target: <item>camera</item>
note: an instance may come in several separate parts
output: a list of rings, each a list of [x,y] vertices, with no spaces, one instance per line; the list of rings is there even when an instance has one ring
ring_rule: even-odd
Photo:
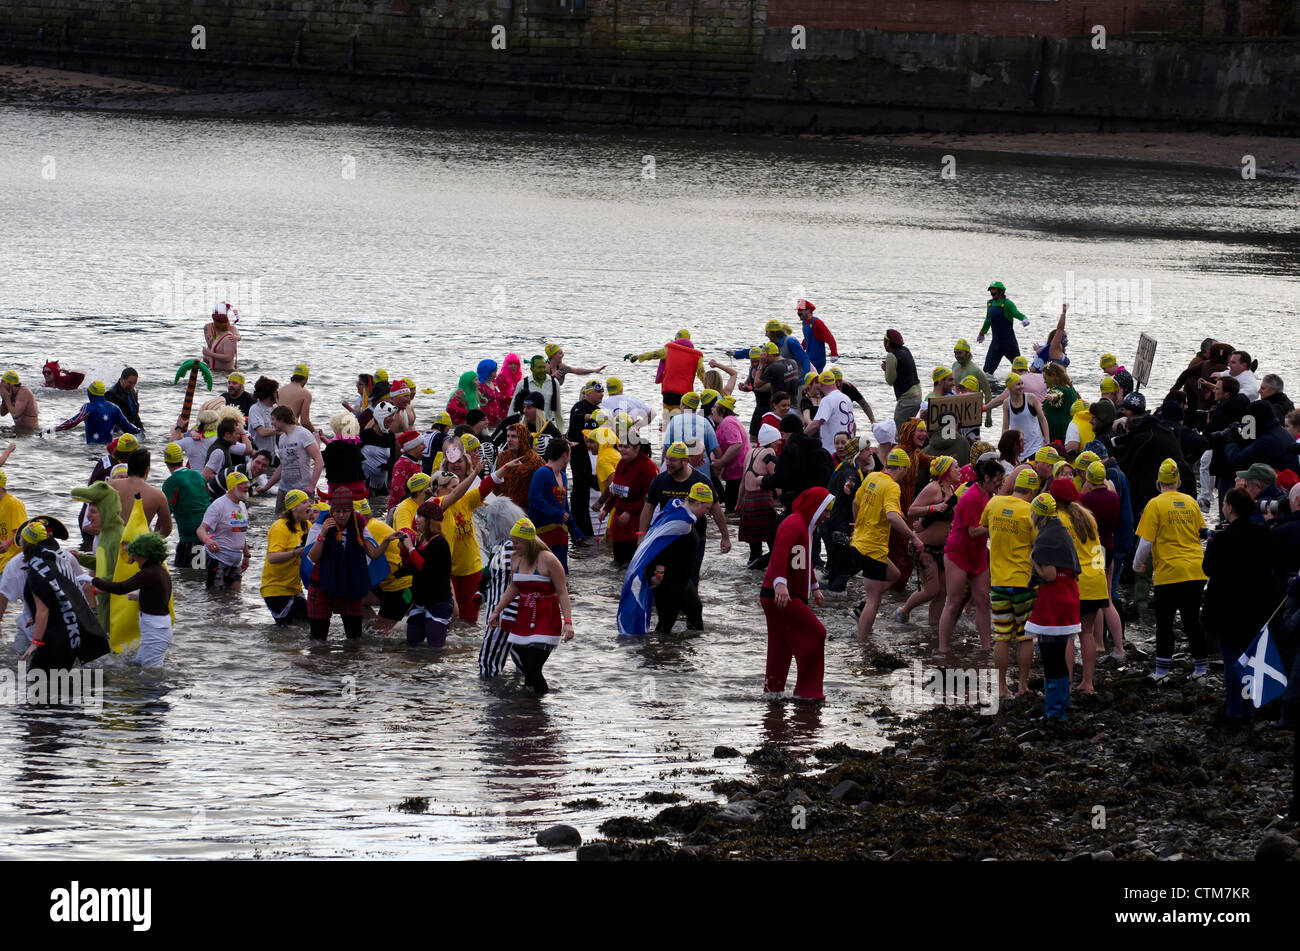
[[[1291,509],[1289,497],[1283,497],[1283,498],[1271,500],[1263,500],[1258,502],[1259,512],[1264,515],[1271,515],[1275,516],[1291,514]]]

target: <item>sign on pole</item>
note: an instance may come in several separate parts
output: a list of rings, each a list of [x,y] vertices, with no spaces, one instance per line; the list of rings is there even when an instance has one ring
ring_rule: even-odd
[[[926,416],[927,429],[932,433],[947,427],[952,432],[943,432],[944,438],[954,438],[957,430],[980,426],[983,405],[982,393],[972,393],[928,397]]]
[[[1141,332],[1132,374],[1138,384],[1144,386],[1148,384],[1151,367],[1153,362],[1157,344],[1157,340]]]

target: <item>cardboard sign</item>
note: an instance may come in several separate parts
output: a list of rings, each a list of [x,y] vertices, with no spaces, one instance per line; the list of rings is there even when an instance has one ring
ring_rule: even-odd
[[[1143,332],[1139,338],[1137,353],[1132,371],[1132,375],[1137,383],[1144,386],[1148,384],[1151,369],[1157,345],[1157,341]]]
[[[938,397],[932,396],[928,397],[926,420],[928,430],[934,431],[941,427],[945,417],[951,417],[955,420],[957,428],[977,427],[981,424],[983,398],[981,393],[968,393]]]

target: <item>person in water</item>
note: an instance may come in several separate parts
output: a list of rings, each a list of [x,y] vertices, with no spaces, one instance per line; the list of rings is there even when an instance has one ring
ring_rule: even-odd
[[[238,310],[223,300],[215,306],[209,323],[204,326],[204,335],[203,358],[212,370],[229,371],[236,369],[238,365],[238,343],[241,337],[234,324],[238,319]]]
[[[9,415],[15,427],[20,430],[31,430],[39,428],[37,402],[30,388],[22,384],[19,374],[15,371],[9,369],[0,378],[0,407],[3,411],[0,415]]]
[[[524,674],[525,684],[542,697],[550,688],[541,671],[551,652],[563,641],[572,640],[575,634],[564,566],[539,538],[536,528],[528,518],[517,521],[511,532],[514,548],[512,562],[512,579],[486,622],[490,628],[500,624],[507,632],[512,655]],[[515,609],[515,618],[502,621],[502,614],[512,604]]]
[[[976,343],[983,343],[987,333],[992,330],[993,336],[983,367],[985,374],[994,374],[1003,359],[1011,360],[1021,354],[1013,324],[1017,319],[1027,328],[1028,320],[1005,295],[1005,285],[998,280],[988,286],[990,298],[986,305],[986,317]]]
[[[129,422],[118,407],[106,399],[106,388],[102,381],[95,380],[87,389],[88,400],[75,415],[54,427],[43,432],[47,434],[68,430],[85,423],[85,440],[87,444],[107,443],[112,440],[113,432],[118,430],[136,435],[143,431]]]
[[[77,661],[86,664],[110,652],[108,638],[77,584],[76,576],[69,572],[45,522],[33,520],[24,526],[20,534],[26,574],[22,597],[28,614],[31,618],[30,643],[21,658],[30,668],[46,671],[71,669]]]
[[[803,492],[795,501],[790,514],[780,525],[760,593],[760,602],[766,621],[768,638],[764,694],[783,694],[792,658],[797,663],[797,678],[793,693],[795,699],[817,701],[823,700],[825,627],[811,610],[809,601],[820,607],[825,600],[811,563],[813,532],[828,516],[834,500],[827,489],[814,487]]]
[[[305,387],[310,373],[307,365],[300,363],[294,367],[289,384],[278,389],[278,406],[286,407],[292,413],[294,420],[311,432],[315,432],[310,420],[310,411],[312,400],[312,393]]]
[[[139,570],[124,581],[116,582],[106,578],[95,577],[92,582],[95,588],[110,594],[123,595],[139,602],[140,643],[134,661],[142,667],[161,667],[173,638],[173,627],[171,615],[172,580],[166,566],[168,554],[166,540],[156,532],[146,532],[136,537],[127,545],[125,556],[129,562],[139,566]]]

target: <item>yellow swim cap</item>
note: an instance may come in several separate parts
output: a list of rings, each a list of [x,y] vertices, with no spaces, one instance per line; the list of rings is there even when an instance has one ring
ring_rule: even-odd
[[[389,377],[388,372],[384,369],[378,369],[374,372],[373,376],[376,381],[383,382],[389,382]],[[305,365],[300,364],[299,368],[304,371],[306,370]]]
[[[843,374],[839,367],[837,366],[830,369],[837,381],[841,381],[843,378]]]
[[[435,415],[432,425],[437,425],[452,426],[452,420],[450,416],[445,410]]]
[[[721,394],[718,391],[711,388],[707,388],[700,392],[700,401],[701,407],[708,407],[718,400]]]
[[[228,491],[233,489],[237,486],[249,482],[248,477],[239,471],[228,473],[225,482],[226,488]]]
[[[1072,475],[1074,467],[1067,460],[1060,460],[1053,465],[1052,470],[1053,479],[1062,477],[1060,472],[1064,469],[1070,469]]]
[[[292,375],[302,377],[305,379],[309,377],[309,367],[304,363],[298,363],[293,369]]]
[[[816,370],[811,370],[804,375],[803,385],[806,386],[819,380],[819,374]]]
[[[184,457],[183,451],[177,442],[169,442],[164,448],[164,461],[169,464],[179,464],[183,461]]]
[[[20,385],[20,378],[17,372],[12,370],[4,372],[3,377],[0,377],[4,382],[13,385]]]
[[[354,511],[358,514],[368,516],[372,515],[371,507],[368,499],[354,500],[353,507]]]
[[[966,339],[958,339],[954,346],[954,350],[970,353],[971,349],[970,345]]]
[[[905,468],[911,466],[911,460],[908,454],[902,448],[893,448],[889,453],[887,457],[886,464],[886,468]]]
[[[729,395],[720,397],[719,402],[718,400],[719,405],[733,412],[735,411],[736,403],[734,396]]]
[[[1071,415],[1078,415],[1087,413],[1089,409],[1089,405],[1084,399],[1078,399],[1071,405]]]
[[[1035,497],[1031,503],[1031,508],[1034,513],[1043,516],[1052,516],[1056,515],[1057,507],[1055,499],[1046,492]]]
[[[1037,491],[1040,485],[1040,480],[1035,472],[1031,469],[1026,468],[1020,471],[1017,476],[1015,482],[1015,489],[1025,491]]]
[[[101,381],[95,380],[88,386],[88,393],[93,396],[101,396],[105,394],[106,390],[105,384]]]
[[[689,458],[689,453],[688,448],[684,442],[680,441],[675,441],[667,448],[666,455],[668,458],[681,459],[685,459]]]
[[[692,410],[700,409],[701,401],[699,394],[692,392],[688,392],[681,397],[680,405],[685,409]]]
[[[941,366],[933,369],[932,374],[932,382],[937,383],[946,378],[952,376],[951,369]]]
[[[605,388],[608,395],[618,395],[622,393],[623,389],[623,383],[620,378],[611,376],[606,379]]]
[[[511,537],[523,540],[537,540],[537,532],[534,523],[529,519],[525,517],[517,520],[509,533]]]
[[[1016,356],[1012,362],[1012,369],[1015,371],[1027,371],[1029,367],[1029,361],[1023,356]]]
[[[245,382],[245,378],[243,374],[237,371],[229,374],[228,378],[228,382],[233,382],[243,385]]]
[[[139,446],[139,440],[133,434],[125,433],[118,438],[117,442],[116,453],[121,454],[126,454],[135,451]]]
[[[1099,366],[1103,369],[1117,365],[1117,359],[1114,354],[1106,353],[1100,356]]]
[[[933,477],[941,477],[956,464],[955,458],[950,456],[941,455],[932,458],[930,465],[930,472]]]
[[[307,493],[299,489],[293,489],[286,493],[283,502],[285,511],[291,510],[309,499]]]
[[[690,500],[703,503],[710,503],[714,502],[714,494],[710,486],[704,483],[697,483],[692,486],[688,496]]]
[[[826,385],[833,385],[837,383],[838,379],[832,369],[823,370],[819,377],[819,382]]]
[[[1104,464],[1099,461],[1095,461],[1088,465],[1086,472],[1086,478],[1089,483],[1093,485],[1101,485],[1105,483],[1106,479],[1106,472]]]
[[[430,475],[423,472],[419,472],[414,474],[407,479],[406,486],[409,493],[414,494],[429,489],[432,485],[432,479]]]
[[[1174,484],[1180,482],[1180,473],[1176,462],[1171,458],[1167,458],[1161,463],[1158,473],[1158,483],[1166,485]]]
[[[749,353],[750,359],[758,359],[764,354],[764,350],[762,346],[751,347]]]
[[[779,354],[779,347],[773,342],[769,341],[761,346],[762,352],[767,355],[775,355]]]
[[[1103,394],[1118,392],[1120,388],[1118,383],[1113,376],[1104,376],[1100,384],[1100,389]]]
[[[1005,386],[1008,388],[1021,381],[1021,377],[1018,373],[1012,372],[1005,378]]]
[[[768,333],[780,332],[782,329],[782,322],[778,319],[770,319],[765,325],[765,332]]]
[[[675,339],[690,339],[690,330],[683,328],[676,331]]]
[[[29,544],[37,545],[42,543],[47,540],[49,536],[46,527],[43,522],[37,521],[30,521],[22,530],[21,534],[23,541]]]
[[[1075,467],[1079,469],[1086,470],[1092,463],[1101,461],[1096,453],[1091,451],[1083,451],[1076,455],[1074,462]]]
[[[481,447],[481,442],[476,436],[471,433],[465,433],[460,438],[464,447],[467,452],[473,452],[477,450]]]
[[[1037,463],[1045,462],[1054,464],[1060,461],[1060,457],[1054,447],[1046,446],[1037,450],[1034,456],[1034,461]]]

